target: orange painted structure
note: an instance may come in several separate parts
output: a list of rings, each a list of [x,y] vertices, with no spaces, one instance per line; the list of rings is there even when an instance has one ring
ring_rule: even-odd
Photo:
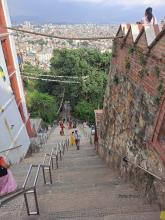
[[[33,134],[33,130],[30,123],[29,115],[27,111],[24,89],[23,86],[15,47],[14,39],[11,31],[1,28],[4,26],[11,26],[11,24],[7,5],[6,0],[0,0],[0,132],[0,155],[2,154],[13,163],[18,162],[25,156],[30,144],[30,137],[34,136]]]
[[[10,38],[11,37],[10,34],[7,29],[0,28],[0,38],[3,51],[5,59],[8,72],[12,90],[14,94],[19,111],[22,119],[25,124],[26,124],[26,128],[29,135],[31,138],[33,135],[33,131],[31,127],[30,122],[29,115],[27,118],[26,116],[23,108],[23,104],[24,100],[22,100],[19,84],[16,72],[18,68],[18,66],[16,67],[14,63],[14,59],[17,59],[17,57],[14,57],[12,52]],[[7,26],[7,21],[5,17],[5,10],[3,6],[3,1],[0,1],[0,26]]]

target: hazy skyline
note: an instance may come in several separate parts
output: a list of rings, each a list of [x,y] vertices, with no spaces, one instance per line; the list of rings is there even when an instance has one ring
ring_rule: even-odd
[[[120,23],[127,22],[129,23],[139,21],[143,17],[145,9],[150,6],[153,7],[153,12],[159,21],[164,17],[165,5],[165,0],[116,0],[114,3],[114,0],[7,0],[9,8],[10,14],[12,17],[12,21],[18,21],[29,20],[33,21],[37,23],[45,23],[49,22],[60,23],[64,22],[71,23]]]

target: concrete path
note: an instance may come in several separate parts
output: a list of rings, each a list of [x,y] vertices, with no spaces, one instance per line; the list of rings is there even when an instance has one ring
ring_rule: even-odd
[[[78,152],[75,147],[70,147],[59,164],[59,169],[53,170],[53,184],[44,186],[41,178],[37,188],[40,211],[40,215],[27,217],[24,201],[21,196],[0,210],[3,214],[0,219],[3,220],[15,220],[13,219],[32,220],[38,219],[45,220],[65,220],[69,219],[78,220],[159,220],[160,211],[157,205],[150,205],[146,203],[145,199],[141,197],[139,192],[135,191],[132,185],[124,182],[112,169],[106,166],[105,162],[100,159],[96,154],[93,146],[90,145],[88,140],[81,134],[82,138],[80,150]],[[39,153],[34,154],[33,157],[25,159],[22,163],[22,167],[18,166],[14,171],[15,175],[19,180],[19,182],[23,181],[26,168],[31,163],[37,163],[42,160],[44,151],[50,152],[53,145],[57,142],[59,130],[57,128],[51,135],[48,141],[46,148]]]

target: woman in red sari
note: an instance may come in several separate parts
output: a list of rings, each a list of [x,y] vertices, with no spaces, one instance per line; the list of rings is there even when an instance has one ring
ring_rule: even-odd
[[[63,122],[60,122],[60,126],[61,130],[60,131],[60,135],[63,136],[64,134],[64,129],[65,127]]]

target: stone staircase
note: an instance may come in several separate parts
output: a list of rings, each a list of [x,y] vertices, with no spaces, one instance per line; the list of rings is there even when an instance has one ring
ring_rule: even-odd
[[[156,204],[149,205],[143,197],[142,197],[140,192],[134,190],[134,188],[131,184],[124,182],[114,170],[106,166],[105,162],[100,159],[96,154],[93,146],[89,144],[86,138],[82,135],[81,147],[78,152],[75,147],[70,147],[63,158],[63,159],[59,164],[59,169],[53,170],[53,185],[43,185],[43,181],[40,176],[37,192],[40,211],[40,216],[27,216],[23,197],[19,197],[8,204],[0,210],[0,220],[17,219],[27,220],[28,219],[33,220],[37,219],[46,220],[65,220],[69,219],[78,220],[159,220],[160,213],[159,208]],[[29,164],[41,162],[43,158],[43,152],[50,152],[53,144],[57,143],[59,130],[57,128],[51,135],[45,148],[41,152],[36,154],[32,157],[26,159],[19,165],[13,169],[13,171],[20,184],[23,180]]]

